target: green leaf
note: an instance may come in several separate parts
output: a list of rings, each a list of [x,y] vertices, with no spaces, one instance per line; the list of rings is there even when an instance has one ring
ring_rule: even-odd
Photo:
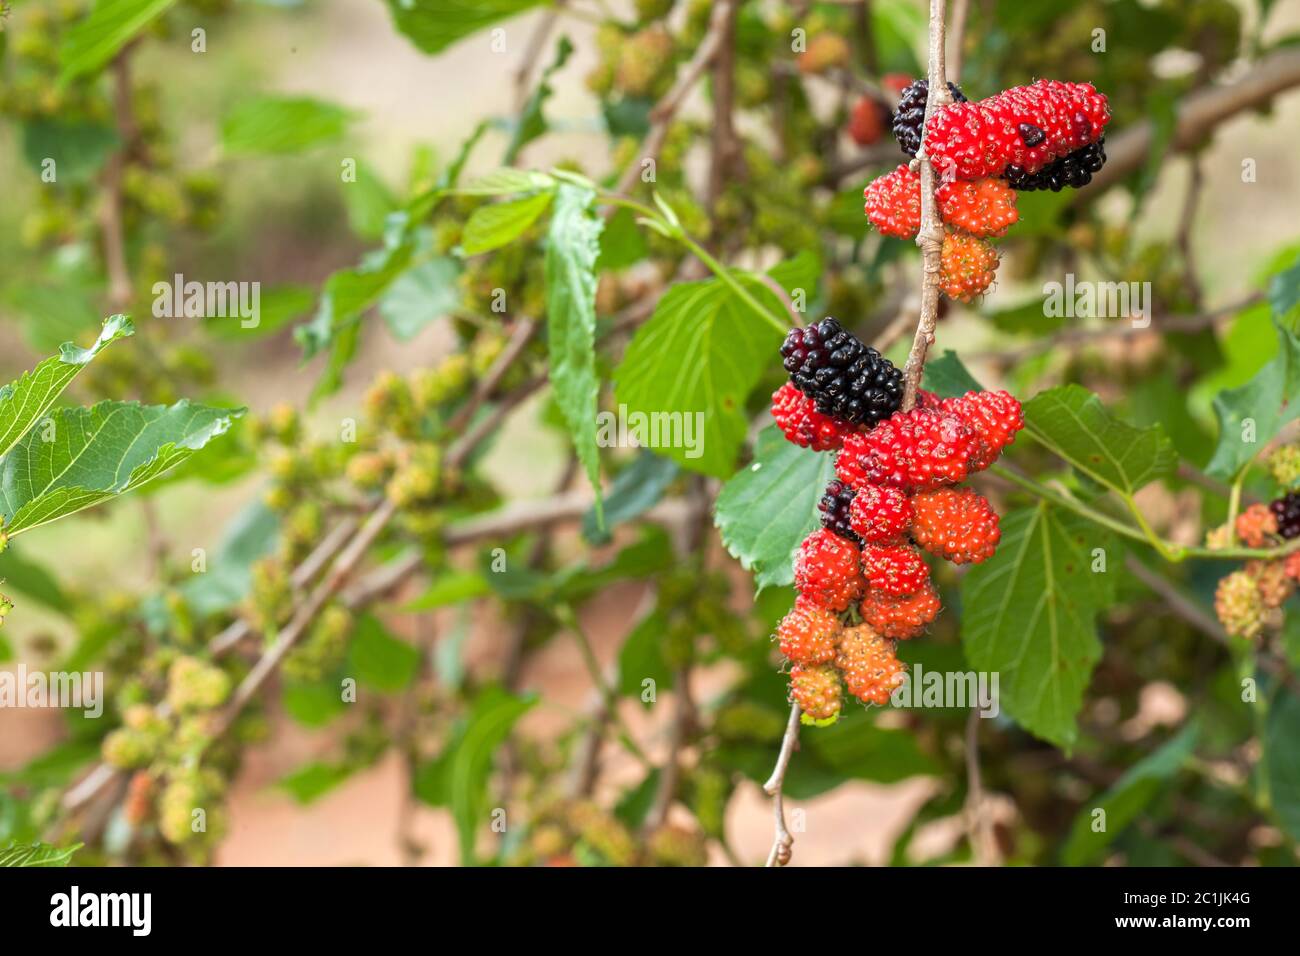
[[[258,306],[258,322],[256,326],[245,327],[238,315],[227,318],[211,318],[204,325],[205,331],[214,336],[229,340],[264,337],[274,333],[288,324],[309,314],[316,301],[317,291],[312,286],[289,284],[260,289]]]
[[[543,0],[387,0],[395,27],[422,51],[430,54],[437,53],[467,37],[498,22],[541,4]]]
[[[58,182],[81,182],[93,177],[120,140],[115,129],[110,125],[45,118],[41,118],[22,123],[22,149],[25,160],[38,172],[42,172],[47,159],[53,159]]]
[[[675,462],[643,450],[633,462],[615,477],[605,502],[605,527],[603,531],[599,528],[594,508],[585,513],[583,521],[583,536],[591,543],[606,543],[610,538],[609,531],[615,526],[635,519],[654,506],[679,474],[679,469]]]
[[[338,681],[331,678],[319,682],[303,683],[286,683],[282,696],[282,704],[291,718],[303,726],[317,728],[324,726],[344,712],[348,706],[342,699],[342,689]]]
[[[793,582],[792,557],[802,540],[819,525],[817,505],[827,482],[834,476],[834,458],[831,454],[813,452],[789,442],[775,425],[765,428],[757,438],[754,460],[724,485],[717,499],[714,518],[725,547],[746,569],[753,572],[758,590],[771,585],[786,585]]]
[[[971,391],[983,391],[982,387],[965,367],[956,353],[946,349],[942,354],[928,361],[923,370],[923,384],[926,389],[934,392],[941,397],[959,397]]]
[[[595,192],[565,183],[557,188],[554,212],[548,233],[545,258],[548,342],[550,357],[550,379],[555,399],[565,418],[577,455],[595,492],[598,522],[603,524],[596,414],[599,385],[595,367],[595,296],[597,280],[594,268],[599,252],[599,237],[603,223],[594,210]]]
[[[415,612],[431,610],[453,604],[457,604],[487,596],[491,593],[491,587],[482,573],[470,571],[471,572],[449,572],[437,578],[425,593],[404,606],[403,610]]]
[[[1094,626],[1095,615],[1114,601],[1114,577],[1120,565],[1118,547],[1111,535],[1081,517],[1040,504],[1012,511],[1001,520],[1002,540],[994,557],[971,568],[962,582],[962,643],[973,669],[999,673],[1001,704],[1006,713],[1031,733],[1068,750],[1077,739],[1076,719],[1091,672],[1103,651]],[[1106,553],[1106,572],[1093,572],[1093,552],[1100,547]]]
[[[482,206],[475,210],[466,223],[461,242],[461,251],[467,257],[494,250],[510,243],[523,234],[549,206],[553,193],[546,191],[494,204]]]
[[[414,679],[420,663],[420,653],[416,648],[390,634],[378,619],[369,614],[359,619],[351,640],[349,653],[350,673],[355,675],[359,683],[387,692],[401,691]]]
[[[1151,481],[1172,473],[1177,465],[1177,453],[1160,425],[1138,428],[1114,418],[1096,395],[1081,386],[1071,384],[1042,392],[1024,404],[1026,429],[1035,439],[1086,476],[1127,497]]]
[[[399,209],[399,203],[383,180],[369,164],[357,161],[355,179],[343,183],[342,192],[351,228],[359,236],[368,240],[376,240],[382,237],[388,216]]]
[[[641,620],[626,637],[619,654],[618,689],[621,694],[638,699],[643,691],[642,682],[647,679],[655,680],[656,693],[671,688],[673,683],[673,672],[663,658],[662,649],[668,626],[664,613],[658,608]],[[654,705],[654,701],[645,701],[645,705],[648,709]]]
[[[279,519],[259,498],[242,510],[230,525],[215,555],[208,563],[206,572],[197,573],[179,586],[178,590],[195,616],[203,618],[228,610],[244,599],[251,589],[253,563],[273,552],[279,539]]]
[[[549,129],[543,113],[543,106],[554,92],[549,80],[566,63],[574,48],[568,36],[561,36],[557,42],[555,58],[542,72],[538,85],[525,104],[503,161],[507,166],[514,165],[522,148],[545,133]]]
[[[263,95],[246,100],[235,107],[223,121],[221,133],[223,149],[230,154],[280,154],[296,152],[338,138],[343,135],[355,114],[351,110],[308,97],[286,97]]]
[[[434,257],[406,271],[389,286],[379,301],[378,310],[394,336],[403,341],[411,339],[432,322],[455,311],[460,306],[461,298],[458,283],[460,265],[451,257]]]
[[[98,0],[86,18],[78,21],[64,34],[60,49],[61,74],[60,82],[65,83],[76,77],[96,71],[110,62],[122,47],[171,6],[176,0]]]
[[[79,842],[65,848],[61,848],[39,842],[28,844],[11,843],[0,849],[0,867],[67,867],[73,855],[85,844]]]
[[[433,806],[449,806],[457,827],[463,864],[473,865],[476,859],[475,844],[477,831],[491,820],[488,802],[488,778],[492,768],[493,755],[519,718],[538,702],[537,695],[514,696],[493,684],[483,689],[474,700],[469,714],[457,729],[441,755],[420,768],[415,779],[415,792],[421,800]]]
[[[61,588],[56,578],[42,565],[28,560],[12,547],[0,553],[0,579],[6,592],[12,594],[17,591],[59,614],[69,614],[72,609],[71,600]]]
[[[1270,306],[1274,317],[1280,321],[1288,316],[1300,303],[1300,257],[1291,266],[1273,276],[1269,282],[1268,295]]]
[[[510,168],[501,168],[485,174],[466,185],[455,189],[456,194],[471,196],[499,196],[553,189],[557,181],[552,177],[544,173]]]
[[[4,457],[47,412],[72,380],[102,349],[119,338],[134,335],[134,327],[125,316],[115,315],[105,321],[98,339],[89,349],[78,348],[72,343],[65,343],[60,350],[60,355],[44,361],[13,383],[0,387],[0,460]]]
[[[307,805],[335,788],[351,775],[352,769],[344,764],[330,764],[314,761],[302,766],[281,778],[276,782],[275,786],[288,792],[299,805]]]
[[[643,231],[636,221],[636,215],[630,209],[620,208],[607,222],[601,236],[601,253],[596,266],[598,272],[609,270],[621,270],[641,260],[646,256],[648,248]]]
[[[661,297],[651,318],[639,328],[615,374],[618,400],[634,413],[642,413],[651,425],[659,421],[671,439],[655,449],[688,469],[721,478],[730,475],[749,426],[744,409],[747,398],[780,346],[780,334],[759,316],[722,279],[676,284]],[[776,314],[785,312],[781,302],[755,277],[737,273],[735,277]],[[788,288],[804,288],[804,277],[786,274],[781,284]]]
[[[1135,764],[1098,799],[1086,802],[1075,819],[1068,839],[1062,851],[1062,863],[1067,866],[1087,866],[1098,862],[1105,850],[1142,811],[1192,754],[1199,735],[1199,726],[1194,721],[1156,750]],[[1104,810],[1105,829],[1094,833],[1094,812],[1098,809]]]
[[[1207,475],[1224,479],[1233,478],[1283,427],[1300,416],[1300,340],[1286,328],[1276,325],[1279,347],[1277,355],[1250,380],[1239,388],[1222,392],[1214,401],[1214,409],[1219,425],[1219,436],[1214,455],[1206,468]]]
[[[53,440],[45,440],[44,428],[31,431],[0,462],[0,514],[9,516],[5,530],[11,537],[136,489],[186,460],[214,438],[224,433],[244,411],[195,405],[185,400],[169,407],[105,401],[90,408],[65,408],[51,414]]]
[[[1284,689],[1277,694],[1269,708],[1268,721],[1263,734],[1263,757],[1260,763],[1260,781],[1281,826],[1293,840],[1300,839],[1300,698]]]

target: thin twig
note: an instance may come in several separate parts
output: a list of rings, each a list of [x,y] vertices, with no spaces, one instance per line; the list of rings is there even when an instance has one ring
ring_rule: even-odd
[[[447,423],[447,433],[455,434],[463,430],[480,406],[493,394],[513,365],[532,340],[540,327],[536,321],[526,318],[518,321],[510,338],[502,352],[492,364],[477,385],[469,400]]]
[[[906,412],[914,406],[922,377],[929,346],[934,342],[938,308],[941,255],[944,234],[936,197],[938,175],[926,152],[924,134],[917,157],[920,167],[921,189],[921,225],[916,241],[922,252],[923,266],[919,319],[915,336],[904,370],[904,395],[901,407]],[[944,18],[945,0],[930,0],[927,119],[938,109],[953,101],[946,84]]]
[[[969,0],[954,0],[949,37],[952,44],[952,48],[948,57],[947,70],[947,79],[956,85],[958,85],[963,62],[964,44],[964,36],[969,6]]]
[[[972,708],[968,717],[965,734],[965,759],[967,774],[967,797],[965,810],[969,839],[976,862],[982,866],[997,865],[998,855],[989,817],[983,785],[979,754],[978,736],[981,717],[977,709]]]
[[[136,130],[133,111],[129,60],[135,46],[129,45],[122,49],[112,63],[115,126],[122,145],[110,155],[105,165],[102,184],[103,201],[100,216],[106,274],[108,278],[108,300],[112,312],[125,312],[131,304],[133,289],[126,254],[126,242],[123,215],[123,192],[126,162],[134,145]]]
[[[1203,295],[1195,259],[1193,244],[1193,231],[1197,206],[1203,188],[1204,178],[1202,166],[1198,156],[1193,155],[1190,159],[1189,179],[1177,231],[1177,243],[1182,258],[1183,270],[1189,297],[1193,307],[1199,309],[1202,303]]]
[[[801,709],[797,702],[792,704],[781,746],[773,773],[762,788],[773,799],[773,807],[775,832],[774,841],[765,864],[766,868],[784,866],[790,862],[794,840],[785,823],[783,791],[785,777],[799,735]]]
[[[528,82],[542,49],[554,28],[561,12],[567,0],[554,0],[553,4],[542,16],[534,28],[526,44],[524,52],[514,73],[514,110],[516,114],[522,113],[528,99]]]
[[[679,73],[673,86],[650,111],[651,127],[640,148],[637,160],[630,164],[619,179],[615,192],[621,194],[630,193],[641,174],[641,164],[645,159],[656,160],[666,139],[669,126],[689,93],[712,62],[721,44],[727,22],[737,0],[721,0],[714,7],[708,30],[692,58]],[[606,214],[611,216],[615,210],[612,206]]]

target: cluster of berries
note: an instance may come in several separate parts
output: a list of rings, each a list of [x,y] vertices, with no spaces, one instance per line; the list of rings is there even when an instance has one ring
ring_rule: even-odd
[[[1294,551],[1282,558],[1271,560],[1255,559],[1220,580],[1215,597],[1216,614],[1229,635],[1255,640],[1264,630],[1280,630],[1283,618],[1281,607],[1300,583],[1300,551]],[[1300,536],[1300,491],[1290,490],[1300,486],[1300,446],[1283,446],[1269,458],[1270,471],[1284,491],[1282,495],[1268,504],[1254,503],[1241,512],[1234,523],[1212,530],[1207,537],[1207,546],[1217,549],[1240,545],[1249,548],[1272,548]]]
[[[836,453],[836,479],[830,482],[820,503],[822,528],[807,536],[797,554],[793,570],[799,597],[778,628],[779,649],[791,663],[791,694],[808,722],[822,723],[836,720],[842,704],[842,686],[861,701],[883,705],[904,679],[905,666],[896,657],[896,641],[919,636],[936,617],[941,605],[921,550],[958,564],[982,562],[993,555],[1000,537],[997,515],[983,495],[957,484],[993,463],[1023,425],[1021,404],[1006,392],[974,392],[947,400],[922,390],[913,409],[901,411],[901,378],[894,366],[827,317],[808,329],[792,330],[781,350],[792,379],[773,395],[772,414],[786,438],[799,446]],[[862,390],[854,386],[864,378],[845,376],[845,356],[870,359],[874,381],[887,383]],[[847,419],[825,410],[837,402],[852,413],[864,408],[870,413]],[[835,386],[828,403],[819,387],[826,383]]]
[[[944,180],[937,193],[940,217],[946,227],[941,257],[940,287],[950,298],[969,303],[988,290],[994,279],[999,257],[987,238],[1003,236],[1018,219],[1017,192],[1085,186],[1105,162],[1103,130],[1110,117],[1106,99],[1090,85],[1043,80],[1028,86],[1013,88],[981,101],[970,103],[952,83],[948,85],[955,101],[925,120],[928,82],[920,79],[904,90],[893,120],[893,131],[903,151],[914,157],[921,145],[924,122],[926,152]],[[921,225],[920,175],[910,165],[902,165],[873,181],[864,190],[866,216],[881,234],[907,240],[915,237]]]

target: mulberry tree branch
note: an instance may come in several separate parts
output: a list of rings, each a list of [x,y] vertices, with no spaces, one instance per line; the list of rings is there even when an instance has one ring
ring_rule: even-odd
[[[936,197],[938,178],[936,171],[926,152],[924,121],[922,127],[922,142],[917,154],[921,183],[921,223],[916,242],[922,252],[923,268],[919,322],[904,370],[904,395],[901,407],[905,412],[915,405],[929,346],[934,343],[937,318],[942,245],[944,235]],[[951,103],[952,98],[947,86],[945,60],[945,0],[930,0],[928,84],[929,89],[925,116],[926,120],[938,109]]]

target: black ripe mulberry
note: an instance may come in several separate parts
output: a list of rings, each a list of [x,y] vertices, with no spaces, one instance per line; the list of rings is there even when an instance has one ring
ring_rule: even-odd
[[[827,485],[824,493],[818,504],[823,527],[837,535],[861,545],[861,538],[851,529],[850,518],[850,507],[856,494],[855,490],[848,484],[837,479],[833,479]]]
[[[925,116],[926,103],[928,96],[928,80],[920,78],[904,89],[893,119],[893,133],[903,151],[910,156],[916,156],[921,140],[921,132]],[[955,84],[949,82],[948,86],[955,102],[968,102],[966,98]]]
[[[1049,189],[1057,193],[1065,187],[1079,188],[1088,184],[1094,174],[1102,169],[1106,161],[1103,136],[1095,142],[1082,147],[1046,165],[1035,174],[1026,174],[1022,168],[1012,165],[1007,166],[1003,175],[1009,185],[1016,191],[1036,191]]]
[[[1292,539],[1300,536],[1300,492],[1290,492],[1280,498],[1272,502],[1269,507],[1276,519],[1278,532],[1284,539]]]
[[[807,328],[791,330],[781,348],[783,364],[795,386],[815,402],[817,411],[847,423],[872,426],[890,417],[900,406],[903,393],[902,372],[874,349],[867,347],[832,318],[828,317]]]

